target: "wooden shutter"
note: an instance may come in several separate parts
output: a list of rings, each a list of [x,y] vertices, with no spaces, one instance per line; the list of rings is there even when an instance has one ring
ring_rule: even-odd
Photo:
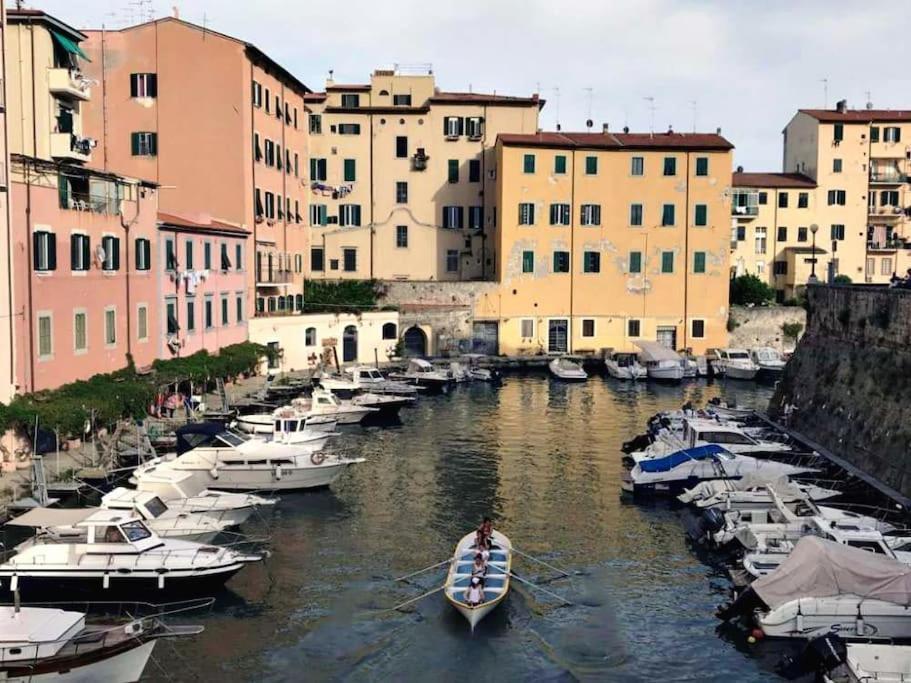
[[[56,233],[44,233],[48,242],[48,258],[47,269],[52,271],[56,269]]]
[[[131,97],[134,98],[138,97],[138,82],[139,74],[130,74],[130,83]]]
[[[89,270],[91,261],[90,252],[90,239],[87,235],[81,240],[82,250],[83,266],[85,270]]]
[[[81,250],[81,241],[79,235],[73,234],[71,237],[71,270],[75,271],[78,270],[78,265],[77,255]]]
[[[140,152],[139,133],[131,133],[131,152],[133,156],[138,156]]]
[[[120,269],[120,239],[116,237],[110,239],[111,246],[113,251],[112,258],[112,269],[116,271]]]
[[[152,97],[157,97],[157,73],[151,73],[147,75],[147,96]]]
[[[318,160],[318,174],[320,180],[325,180],[327,177],[327,160],[324,158]]]

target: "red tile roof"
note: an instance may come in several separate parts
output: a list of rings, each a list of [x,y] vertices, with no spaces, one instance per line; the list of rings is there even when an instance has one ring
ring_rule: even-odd
[[[325,92],[319,93],[306,93],[303,98],[305,102],[321,102],[327,100],[327,95]]]
[[[694,133],[604,133],[540,132],[533,134],[501,134],[497,137],[504,145],[569,148],[610,149],[690,149],[713,150],[730,150],[734,146],[721,135]]]
[[[911,122],[911,110],[879,110],[871,109],[839,111],[835,110],[801,109],[798,112],[806,114],[822,122],[866,123],[877,122]]]
[[[799,173],[751,172],[734,172],[732,185],[736,187],[757,187],[780,188],[815,188],[818,184],[811,178]]]
[[[326,87],[326,91],[369,91],[372,87],[368,84],[333,84]]]
[[[532,105],[540,107],[544,106],[545,100],[539,98],[538,94],[534,94],[529,97],[509,96],[493,94],[448,92],[436,92],[430,99],[430,103],[463,104],[475,104],[526,106]]]
[[[223,232],[233,232],[245,235],[249,234],[249,231],[242,227],[210,217],[199,215],[196,220],[192,220],[186,217],[159,211],[157,215],[159,224],[196,230],[213,230]]]

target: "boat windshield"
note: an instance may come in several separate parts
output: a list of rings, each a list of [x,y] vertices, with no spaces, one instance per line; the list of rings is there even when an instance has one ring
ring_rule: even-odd
[[[228,445],[236,447],[244,443],[249,438],[233,432],[223,431],[218,434],[218,439],[228,444]]]
[[[778,354],[770,349],[763,349],[755,352],[756,356],[759,360],[769,361],[770,360],[778,360]]]
[[[728,353],[728,357],[731,359],[736,359],[741,360],[749,358],[748,353],[744,352],[733,351]]]
[[[365,373],[370,379],[378,380],[382,380],[383,378],[382,374],[377,370],[372,370]]]
[[[136,542],[151,537],[151,532],[141,521],[133,521],[120,525],[120,529],[130,542]]]
[[[157,518],[167,511],[167,507],[157,495],[145,503],[145,507],[148,512],[153,518]]]

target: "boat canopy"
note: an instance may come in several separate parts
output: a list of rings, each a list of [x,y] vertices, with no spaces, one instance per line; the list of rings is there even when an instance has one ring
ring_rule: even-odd
[[[431,363],[423,359],[417,358],[413,358],[408,362],[411,366],[422,371],[428,371],[434,369]]]
[[[38,528],[73,526],[86,519],[98,511],[98,508],[84,508],[68,509],[39,507],[31,510],[7,522],[8,525]]]
[[[180,455],[195,448],[205,445],[226,446],[238,446],[247,439],[238,434],[227,431],[221,423],[211,422],[202,422],[198,423],[189,423],[176,428],[176,454]]]
[[[851,595],[911,606],[911,567],[888,557],[813,536],[802,537],[792,552],[774,572],[753,582],[751,589],[772,609],[794,599]]]
[[[648,362],[669,361],[667,360],[678,362],[681,360],[681,356],[671,349],[664,346],[656,341],[640,340],[633,343],[641,349],[643,359]]]
[[[660,458],[652,458],[641,460],[639,464],[641,471],[654,473],[661,472],[666,472],[685,462],[692,460],[703,460],[722,454],[729,455],[728,451],[718,444],[708,444],[692,448],[680,450]]]

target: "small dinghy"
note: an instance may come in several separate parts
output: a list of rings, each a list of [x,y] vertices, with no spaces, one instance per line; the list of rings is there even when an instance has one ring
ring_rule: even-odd
[[[446,580],[444,592],[447,600],[465,617],[473,630],[480,621],[504,600],[509,590],[512,553],[512,545],[508,537],[494,529],[491,535],[491,546],[490,555],[483,581],[483,599],[478,605],[470,605],[467,601],[466,592],[472,580],[472,566],[476,553],[475,541],[476,535],[475,530],[464,536],[457,545]]]
[[[589,377],[581,365],[564,357],[560,357],[552,360],[549,364],[549,369],[552,375],[557,378],[564,381],[585,381]]]

